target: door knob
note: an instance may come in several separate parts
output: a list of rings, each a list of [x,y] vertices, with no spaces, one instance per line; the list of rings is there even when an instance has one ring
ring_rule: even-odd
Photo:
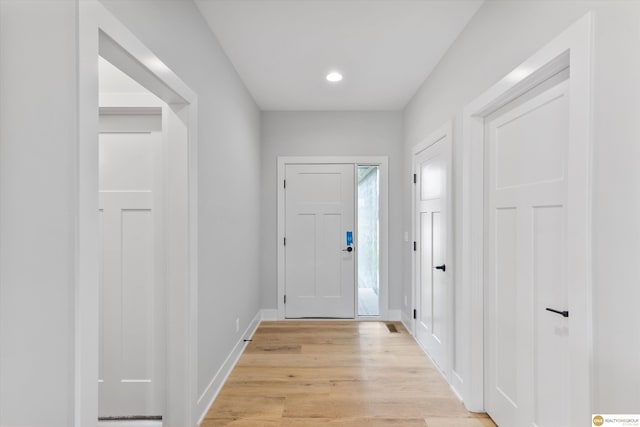
[[[550,308],[546,308],[546,311],[548,311],[559,314],[566,318],[569,317],[569,312],[567,311],[561,311]]]
[[[352,252],[353,250],[354,249],[350,246],[346,248],[341,251]]]
[[[442,270],[444,273],[446,270],[446,266],[447,265],[443,264],[439,266],[435,266],[434,268],[438,270]]]

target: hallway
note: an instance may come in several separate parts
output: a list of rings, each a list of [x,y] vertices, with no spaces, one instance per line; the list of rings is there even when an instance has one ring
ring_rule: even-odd
[[[494,426],[493,422],[483,414],[474,414],[467,411],[452,392],[444,379],[400,323],[393,323],[398,332],[390,332],[386,324],[381,322],[319,321],[294,321],[290,322],[262,322],[203,422],[201,427],[238,426],[388,426],[471,427]]]
[[[308,425],[499,426],[579,427],[640,413],[640,120],[640,0],[0,0],[0,427],[98,427],[99,417],[161,419],[164,427]],[[122,151],[131,152],[108,173],[100,161]],[[360,168],[370,170],[367,190],[359,188]],[[359,274],[361,253],[373,268]],[[111,385],[133,389],[131,399]],[[388,332],[386,322],[394,322],[400,333]],[[105,61],[124,79],[112,78]],[[360,194],[378,195],[361,204]],[[357,215],[369,208],[367,221]]]

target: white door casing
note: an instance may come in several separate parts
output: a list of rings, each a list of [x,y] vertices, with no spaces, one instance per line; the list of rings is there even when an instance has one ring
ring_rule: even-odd
[[[166,235],[167,239],[166,342],[171,351],[166,352],[164,425],[168,427],[195,425],[197,400],[197,235],[197,134],[198,120],[197,95],[153,53],[97,0],[86,0],[79,3],[78,84],[79,143],[77,157],[78,195],[77,199],[78,219],[76,260],[75,301],[76,318],[75,327],[75,378],[74,427],[95,425],[98,415],[99,323],[99,265],[100,253],[98,203],[98,56],[102,56],[168,104],[163,110],[163,127],[167,133]]]
[[[286,261],[284,240],[286,236],[286,192],[284,185],[286,170],[289,165],[350,165],[354,172],[359,165],[370,165],[379,166],[379,207],[379,293],[379,318],[385,320],[389,317],[388,300],[388,157],[379,156],[327,156],[305,157],[291,156],[293,157],[278,157],[277,162],[278,179],[277,200],[277,234],[278,238],[277,261],[277,308],[271,317],[283,320],[290,315],[285,309],[284,299],[285,293]],[[354,278],[352,291],[353,297],[353,305],[351,318],[355,318],[357,311],[356,297],[357,287],[357,282]],[[353,230],[354,243],[357,243],[357,225],[354,221]],[[355,197],[355,189],[357,185],[355,171],[352,184]],[[357,269],[357,256],[354,256],[354,277]],[[341,244],[346,244],[346,239],[343,234]],[[355,212],[355,198],[354,200],[354,218],[357,222]],[[289,295],[287,295],[287,304],[289,301]],[[354,254],[357,249],[354,245]],[[286,188],[290,188],[289,182]],[[344,245],[339,249],[345,249]],[[304,317],[310,317],[307,313]]]
[[[105,133],[100,134],[100,225],[102,249],[100,292],[100,330],[99,417],[146,416],[161,416],[163,412],[164,340],[164,291],[163,204],[163,144],[161,132]],[[135,119],[141,116],[119,116],[126,118]]]
[[[450,193],[451,151],[450,123],[447,123],[414,150],[414,166],[415,180],[413,201],[414,213],[414,233],[415,239],[414,280],[416,317],[415,324],[415,336],[418,341],[447,378],[449,376],[451,361],[450,343],[451,337],[453,313],[451,281],[452,267],[450,253]]]
[[[567,184],[566,177],[569,128],[569,103],[568,82],[564,80],[558,84],[551,78],[552,88],[537,89],[525,95],[502,108],[486,119],[486,144],[487,248],[485,274],[486,346],[485,400],[486,410],[499,425],[544,426],[569,425],[569,337],[568,318],[544,309],[549,308],[563,312],[568,309],[567,281],[571,280],[566,271],[567,247]]]
[[[567,184],[566,225],[566,261],[568,303],[568,327],[571,332],[568,342],[569,352],[569,381],[572,389],[569,398],[569,425],[582,425],[590,422],[591,406],[591,387],[593,372],[591,364],[593,349],[591,333],[592,311],[591,288],[591,236],[590,232],[591,192],[590,146],[591,128],[591,73],[593,14],[588,13],[493,86],[465,107],[463,114],[463,134],[462,197],[465,208],[462,212],[462,280],[459,324],[467,326],[461,330],[462,356],[459,366],[462,375],[454,381],[454,387],[460,390],[466,407],[474,411],[482,411],[485,407],[484,345],[486,340],[485,321],[485,250],[488,246],[485,236],[485,205],[488,201],[485,189],[485,170],[486,138],[485,119],[501,107],[535,88],[562,70],[569,67],[569,133],[567,151],[566,180]],[[552,218],[540,218],[540,225],[553,226]]]
[[[286,271],[285,276],[286,318],[353,318],[355,314],[355,245],[355,197],[354,164],[300,165],[290,164],[286,166],[285,257]],[[346,240],[346,233],[350,232],[354,243],[348,246]]]

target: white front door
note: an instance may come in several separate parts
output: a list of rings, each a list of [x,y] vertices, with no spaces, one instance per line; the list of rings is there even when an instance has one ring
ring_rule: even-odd
[[[415,191],[416,251],[416,338],[439,368],[445,372],[446,344],[449,314],[447,298],[451,266],[447,264],[447,188],[448,166],[445,141],[442,140],[415,155],[416,179]]]
[[[485,396],[486,410],[499,426],[524,426],[553,427],[570,425],[569,410],[569,345],[570,333],[567,313],[569,302],[567,260],[569,256],[567,241],[573,237],[567,234],[567,178],[569,127],[569,103],[568,80],[536,89],[534,94],[525,94],[486,119],[486,183],[487,187],[486,214],[487,243],[485,259],[486,337]]]
[[[162,416],[163,329],[162,254],[162,221],[160,195],[161,189],[157,182],[161,138],[158,132],[146,133],[102,133],[99,138],[100,184],[100,224],[102,249],[100,300],[99,417]]]
[[[356,239],[354,223],[355,193],[354,164],[287,164],[285,170],[285,317],[290,318],[355,318],[355,244]],[[351,239],[347,241],[350,232]]]

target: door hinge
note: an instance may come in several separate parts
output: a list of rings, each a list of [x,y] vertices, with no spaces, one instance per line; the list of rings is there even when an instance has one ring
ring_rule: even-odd
[[[283,240],[283,245],[286,246],[286,237],[284,237]]]
[[[413,311],[413,319],[417,319],[417,311],[415,308]]]
[[[284,304],[286,304],[287,300],[286,293],[284,296]]]
[[[413,251],[417,251],[417,243],[415,240],[413,243]]]
[[[413,176],[413,183],[416,184],[417,182],[417,174],[414,173]]]
[[[286,180],[284,180],[283,183],[283,188],[287,189],[286,188]]]

